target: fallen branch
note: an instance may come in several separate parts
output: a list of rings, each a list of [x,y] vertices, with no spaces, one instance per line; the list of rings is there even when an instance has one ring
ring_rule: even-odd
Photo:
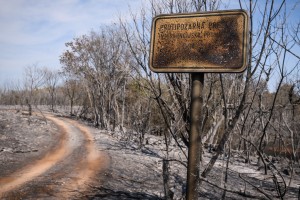
[[[268,195],[270,194],[268,194],[262,190],[258,187],[254,185],[242,177],[240,173],[239,172],[239,177],[245,182],[247,183],[253,187],[258,191],[264,195],[266,197],[271,200],[274,199]]]
[[[187,163],[184,162],[176,159],[169,159],[165,161],[172,162],[177,162],[181,164],[182,165],[187,168]]]
[[[200,180],[205,182],[219,189],[230,193],[237,194],[244,197],[249,198],[257,199],[258,197],[254,195],[249,194],[245,194],[247,193],[241,191],[233,190],[226,188],[220,186],[207,180],[206,178],[201,178],[200,176]]]

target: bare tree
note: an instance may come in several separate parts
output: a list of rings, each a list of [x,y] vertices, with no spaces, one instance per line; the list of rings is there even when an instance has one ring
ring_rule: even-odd
[[[131,18],[128,22],[120,18],[120,24],[102,28],[100,32],[92,32],[88,35],[81,36],[66,44],[68,49],[60,58],[65,72],[83,85],[88,103],[83,104],[86,115],[92,118],[96,126],[110,130],[114,130],[119,125],[123,128],[127,126],[139,134],[139,143],[142,148],[145,133],[150,130],[152,125],[159,126],[167,139],[171,136],[181,150],[183,158],[180,162],[184,164],[187,160],[186,150],[183,146],[188,147],[189,141],[188,134],[190,127],[190,92],[191,79],[189,74],[174,73],[170,74],[156,74],[150,71],[148,67],[151,21],[152,17],[159,14],[172,13],[194,12],[214,10],[221,6],[221,1],[171,0],[153,0],[139,13],[131,13]],[[205,74],[205,94],[201,127],[202,133],[202,143],[215,146],[216,152],[205,167],[200,177],[203,181],[210,173],[220,155],[226,151],[231,152],[233,147],[246,153],[245,161],[249,163],[251,155],[257,154],[259,163],[266,171],[268,167],[276,171],[268,160],[265,152],[272,141],[282,144],[292,140],[292,148],[296,159],[295,149],[298,144],[296,119],[298,97],[296,92],[291,92],[292,99],[279,105],[280,98],[284,96],[280,92],[286,80],[289,80],[293,72],[299,70],[299,61],[292,64],[288,62],[291,57],[300,59],[294,51],[294,46],[299,45],[299,24],[293,26],[287,25],[286,2],[282,1],[268,0],[264,2],[250,1],[239,1],[240,7],[248,9],[250,17],[250,41],[248,66],[245,72],[240,74]],[[224,178],[224,199],[229,189],[225,184],[228,178]],[[71,114],[72,109],[74,93],[70,92],[69,96],[71,103]],[[275,196],[257,188],[265,196],[270,197]],[[230,162],[228,160],[225,173],[226,177]],[[164,167],[164,173],[168,174],[169,167]],[[274,87],[274,76],[276,76],[277,83]],[[167,152],[165,160],[171,159]],[[271,83],[273,91],[268,90]],[[286,139],[287,134],[293,139]],[[285,195],[279,192],[279,196]],[[292,111],[288,112],[291,107]]]
[[[66,78],[64,82],[63,89],[63,93],[65,94],[69,101],[70,109],[70,116],[73,116],[74,114],[73,108],[76,102],[76,101],[79,97],[80,90],[81,86],[80,85],[80,81],[78,80],[67,77]]]
[[[57,89],[60,78],[60,75],[58,71],[52,70],[47,69],[49,68],[44,68],[45,78],[45,86],[50,96],[50,100],[51,110],[54,111],[54,107],[56,103],[56,89]]]
[[[28,107],[28,108],[29,115],[32,115],[32,105],[36,105],[37,101],[38,93],[38,89],[43,86],[43,85],[45,81],[45,72],[36,64],[34,64],[26,67],[24,73],[24,83],[25,99],[25,103]]]
[[[122,39],[117,27],[106,27],[99,33],[93,32],[89,35],[87,35],[77,38],[65,45],[70,49],[63,53],[60,60],[64,67],[64,71],[75,76],[81,80],[87,92],[90,106],[93,111],[94,124],[103,128],[114,129],[120,120],[120,114],[119,114],[121,106],[119,106],[118,98],[120,98],[122,93],[123,85],[125,85],[129,72],[127,67],[129,62]]]
[[[275,72],[279,72],[278,81],[276,91],[282,86],[283,81],[289,77],[299,66],[298,62],[291,67],[287,66],[287,57],[291,55],[297,57],[292,48],[297,41],[298,28],[294,28],[293,37],[288,37],[289,26],[284,26],[287,22],[285,6],[285,1],[276,2],[272,0],[265,1],[258,6],[258,2],[250,0],[244,3],[240,1],[241,8],[245,8],[249,11],[250,19],[250,42],[248,66],[245,73],[232,75],[206,75],[204,110],[202,129],[203,133],[203,142],[216,143],[216,152],[200,176],[206,177],[210,172],[219,156],[224,151],[224,147],[231,134],[237,134],[239,141],[231,141],[239,144],[240,149],[242,142],[249,156],[249,150],[251,149],[260,155],[260,160],[264,162],[265,169],[268,164],[263,153],[269,137],[278,96],[276,92],[270,96],[268,90],[271,77]],[[216,0],[209,3],[205,1],[150,1],[150,15],[144,8],[139,15],[132,14],[132,20],[129,24],[121,20],[126,40],[136,64],[132,66],[137,76],[146,79],[142,86],[148,90],[151,98],[155,99],[170,133],[176,141],[178,135],[187,147],[190,117],[189,99],[190,77],[186,74],[153,74],[148,68],[148,52],[151,18],[155,15],[163,13],[176,13],[215,9],[219,4]],[[272,98],[271,103],[266,103],[266,95]],[[256,132],[253,137],[251,132]]]

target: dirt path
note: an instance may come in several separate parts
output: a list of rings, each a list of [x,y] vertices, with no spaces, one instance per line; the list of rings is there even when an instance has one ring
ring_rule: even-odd
[[[96,174],[107,168],[109,163],[107,155],[98,151],[94,143],[93,136],[87,127],[78,123],[79,122],[64,118],[58,118],[51,115],[46,115],[47,119],[53,121],[58,127],[61,134],[61,139],[57,142],[57,146],[49,152],[42,158],[22,167],[18,170],[4,177],[0,178],[0,198],[11,198],[15,199],[19,197],[32,198],[55,199],[60,198],[62,199],[69,198],[85,190],[87,185],[91,184]]]

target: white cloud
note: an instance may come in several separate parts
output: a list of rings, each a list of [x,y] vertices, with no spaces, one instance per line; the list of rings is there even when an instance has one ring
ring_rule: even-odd
[[[8,0],[0,0],[0,25],[1,29],[0,34],[0,85],[3,78],[9,78],[4,74],[21,74],[17,70],[22,71],[23,67],[37,62],[43,66],[59,65],[59,56],[62,52],[64,48],[64,43],[70,41],[75,37],[87,33],[93,29],[97,30],[101,25],[110,23],[118,20],[118,15],[127,16],[128,7],[129,3],[134,10],[140,5],[140,0],[131,0],[127,1],[121,0]]]

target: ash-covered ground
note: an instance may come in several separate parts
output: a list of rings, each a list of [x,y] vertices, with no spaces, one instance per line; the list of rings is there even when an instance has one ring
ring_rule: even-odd
[[[108,133],[105,131],[95,131],[95,139],[99,147],[99,150],[107,152],[110,156],[111,160],[111,166],[102,179],[103,180],[99,186],[93,189],[94,193],[85,196],[92,199],[164,199],[163,174],[163,161],[166,157],[165,145],[162,137],[154,136],[148,136],[148,142],[143,148],[139,149],[137,144],[131,141],[122,141],[122,136],[115,133]],[[228,179],[226,185],[227,191],[225,199],[276,199],[277,194],[273,180],[271,171],[268,171],[268,175],[264,175],[264,171],[256,165],[257,159],[253,157],[250,164],[245,163],[243,157],[237,152],[233,152],[229,162]],[[186,186],[186,167],[178,161],[185,161],[184,156],[175,143],[173,141],[169,148],[169,187],[173,194],[173,199],[184,199]],[[216,163],[212,171],[207,178],[207,182],[202,181],[201,187],[199,193],[201,197],[198,199],[221,199],[223,192],[225,171],[227,158],[222,156]],[[285,175],[282,171],[287,168],[288,160],[281,158],[274,165],[281,173],[287,185],[291,181],[290,187],[287,186],[286,193],[283,199],[298,199],[300,182],[299,176],[300,172],[299,164],[296,165],[292,177],[289,175]],[[203,158],[205,163],[201,166],[203,170],[204,167],[212,156],[206,149]]]
[[[167,158],[169,161],[169,187],[170,191],[173,195],[173,199],[184,199],[186,186],[186,168],[184,164],[186,160],[185,156],[172,139],[169,146],[168,157],[163,137],[150,135],[146,135],[145,144],[141,149],[135,140],[135,132],[129,140],[127,135],[121,132],[110,132],[90,127],[91,132],[98,150],[109,155],[110,161],[108,169],[104,172],[97,174],[97,183],[88,186],[89,190],[84,193],[79,193],[75,196],[79,199],[164,199],[163,164],[163,160]],[[21,110],[0,110],[0,176],[2,177],[12,172],[45,154],[55,145],[60,136],[57,127],[50,121],[45,120],[42,115],[36,116],[37,115],[29,116]],[[252,157],[252,162],[248,163],[244,163],[243,156],[238,152],[233,152],[229,161],[228,179],[226,185],[227,190],[225,199],[276,199],[277,193],[276,186],[272,178],[271,170],[268,171],[268,175],[264,175],[263,170],[258,170],[256,157]],[[202,181],[199,193],[202,199],[221,199],[224,191],[224,180],[227,157],[221,156],[215,165],[214,168],[205,181]],[[276,163],[273,164],[283,177],[287,186],[283,199],[299,199],[300,173],[299,163],[294,164],[294,171],[292,175],[288,167],[288,160],[284,158],[278,158]],[[204,150],[203,162],[201,169],[207,164],[213,153]],[[183,148],[185,152],[188,150]]]
[[[19,109],[15,110],[11,109],[7,109],[3,110],[0,109],[0,178],[19,169],[25,165],[33,161],[38,159],[45,154],[56,145],[56,143],[59,139],[60,136],[57,127],[51,121],[47,120],[42,116],[38,116],[35,114],[31,116],[28,116],[28,113]]]

